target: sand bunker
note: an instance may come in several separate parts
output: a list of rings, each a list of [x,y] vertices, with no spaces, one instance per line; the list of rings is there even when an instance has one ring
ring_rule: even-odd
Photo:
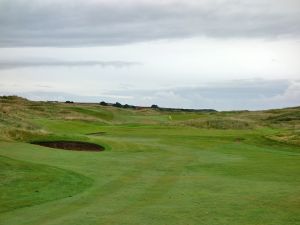
[[[104,147],[100,145],[92,143],[76,141],[40,141],[38,142],[33,142],[30,144],[34,144],[51,148],[68,150],[81,151],[103,151],[104,149]]]

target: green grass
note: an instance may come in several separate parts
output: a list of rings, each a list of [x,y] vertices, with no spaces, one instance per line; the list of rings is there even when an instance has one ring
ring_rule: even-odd
[[[71,197],[92,185],[92,180],[88,178],[69,171],[66,171],[58,168],[15,160],[6,157],[0,156],[0,169],[1,167],[0,176],[1,181],[0,188],[0,213],[6,212],[25,207],[27,207],[62,198]]]
[[[106,120],[112,120],[113,118],[113,113],[107,110],[99,109],[99,107],[96,109],[87,109],[80,107],[72,107],[70,109],[82,114],[86,114],[87,115],[92,116]]]
[[[38,107],[28,108],[32,103],[21,100],[16,103],[6,99],[0,105],[0,109],[10,107],[11,113],[1,117],[9,123],[0,122],[0,126],[7,131],[12,130],[17,133],[16,126],[29,133],[23,134],[22,142],[16,140],[12,134],[3,133],[0,149],[0,174],[1,182],[0,225],[89,225],[94,224],[115,225],[168,225],[296,225],[300,223],[300,146],[291,141],[291,135],[298,135],[298,122],[293,119],[285,123],[268,122],[267,118],[294,113],[299,109],[288,109],[262,112],[198,113],[177,113],[159,112],[152,110],[126,110],[87,104],[71,106],[65,104],[35,103],[43,108],[42,112]],[[83,140],[101,144],[106,147],[106,151],[94,153],[51,149],[26,143],[32,139],[47,140],[63,139],[72,140]],[[191,126],[190,122],[199,121],[218,121],[212,127]],[[247,121],[252,127],[237,126],[233,121]],[[86,135],[93,132],[105,132],[104,135]],[[284,141],[275,138],[279,135],[287,137]],[[112,116],[108,118],[102,117],[102,111]],[[22,108],[15,113],[13,109],[21,104]],[[87,115],[91,120],[84,120]],[[65,115],[59,112],[70,112]],[[18,115],[23,115],[21,121]]]

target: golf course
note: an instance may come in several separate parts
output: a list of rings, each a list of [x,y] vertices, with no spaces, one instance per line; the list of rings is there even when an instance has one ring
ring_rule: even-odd
[[[31,101],[17,96],[1,96],[0,101],[0,225],[7,225],[300,225],[300,107],[257,111],[187,111],[145,107],[131,108],[103,106],[98,103],[81,103],[45,102]]]

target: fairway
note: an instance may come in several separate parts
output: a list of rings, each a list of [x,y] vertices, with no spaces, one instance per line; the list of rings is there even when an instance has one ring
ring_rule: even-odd
[[[150,109],[122,109],[94,104],[76,104],[33,102],[16,97],[9,99],[0,99],[0,224],[5,225],[181,225],[295,225],[300,224],[300,145],[299,140],[300,108],[250,112],[175,112]],[[104,147],[104,151],[75,151],[51,148],[30,144],[36,141],[77,141],[93,143]]]

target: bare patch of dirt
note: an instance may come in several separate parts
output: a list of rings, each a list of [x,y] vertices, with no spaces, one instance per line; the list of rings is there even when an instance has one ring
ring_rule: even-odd
[[[37,142],[31,142],[31,144],[33,144],[51,148],[68,150],[81,151],[94,151],[96,152],[105,150],[104,149],[104,147],[100,145],[92,143],[76,141],[39,141]]]
[[[99,136],[104,135],[107,133],[105,132],[96,132],[92,133],[89,133],[85,135],[90,135]]]
[[[236,138],[235,139],[236,142],[241,142],[245,140],[245,138],[238,137]]]

